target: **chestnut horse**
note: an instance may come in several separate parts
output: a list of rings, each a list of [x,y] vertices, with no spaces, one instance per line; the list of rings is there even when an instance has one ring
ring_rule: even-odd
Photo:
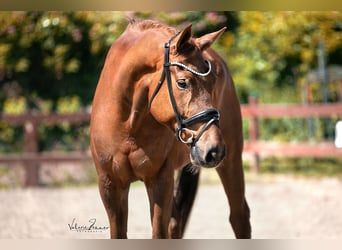
[[[249,218],[249,208],[245,199],[244,180],[242,165],[242,151],[243,143],[240,107],[231,76],[224,61],[210,46],[223,33],[226,28],[196,38],[192,37],[190,25],[180,32],[157,21],[150,20],[138,22],[132,20],[124,32],[113,44],[108,53],[94,97],[91,118],[90,137],[91,149],[98,176],[99,191],[109,219],[111,238],[127,238],[128,198],[130,183],[139,180],[143,181],[146,187],[150,205],[150,212],[153,238],[182,238],[196,193],[200,167],[215,168],[221,180],[230,205],[230,222],[237,238],[251,238],[251,229]],[[174,177],[179,169],[179,178]]]

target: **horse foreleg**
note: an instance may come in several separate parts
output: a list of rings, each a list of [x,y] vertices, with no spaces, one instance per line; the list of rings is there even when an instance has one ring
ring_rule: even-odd
[[[98,180],[100,194],[105,208],[107,213],[110,224],[110,230],[111,238],[114,239],[119,238],[123,239],[127,238],[127,229],[128,207],[128,193],[129,187],[121,187],[115,183],[113,181],[111,177],[105,174],[99,176],[99,182]]]
[[[150,208],[152,228],[152,239],[163,238],[171,238],[168,234],[168,228],[171,216],[172,209],[173,191],[174,182],[173,177],[173,170],[166,167],[162,167],[161,171],[156,178],[145,183],[147,190],[150,204]]]
[[[230,161],[232,162],[225,161],[221,166],[216,169],[219,175],[229,202],[230,208],[230,215],[229,219],[236,237],[237,238],[251,238],[250,212],[245,196],[245,187],[243,169],[241,160]]]

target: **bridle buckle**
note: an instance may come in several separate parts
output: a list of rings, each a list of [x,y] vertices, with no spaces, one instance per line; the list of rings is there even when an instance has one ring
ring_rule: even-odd
[[[182,129],[177,129],[178,131],[178,135],[177,137],[182,143],[187,144],[192,144],[194,140],[195,137],[194,134],[196,131],[186,128],[180,128]],[[188,136],[189,135],[191,136]]]

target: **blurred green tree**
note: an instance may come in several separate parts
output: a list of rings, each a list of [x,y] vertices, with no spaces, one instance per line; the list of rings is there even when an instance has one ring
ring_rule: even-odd
[[[298,84],[303,84],[305,76],[312,68],[317,67],[317,50],[319,42],[323,41],[325,45],[327,60],[328,64],[342,64],[341,56],[342,44],[342,14],[338,12],[238,12],[238,19],[240,24],[236,34],[227,33],[223,39],[228,57],[227,59],[233,73],[239,92],[241,98],[243,102],[247,102],[247,96],[252,92],[256,92],[263,96],[262,101],[267,102],[297,102],[301,100],[297,93],[300,93]]]
[[[23,96],[26,100],[30,109],[35,108],[41,109],[41,100],[53,100],[53,108],[57,108],[58,98],[65,96],[79,95],[83,105],[90,103],[93,93],[108,47],[122,31],[125,24],[124,13],[118,12],[1,12],[0,17],[0,87],[1,91],[0,99]]]

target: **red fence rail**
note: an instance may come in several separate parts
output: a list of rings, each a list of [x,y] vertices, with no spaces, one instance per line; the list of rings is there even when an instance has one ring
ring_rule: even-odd
[[[44,124],[47,125],[52,125],[67,122],[70,124],[89,124],[90,116],[89,112],[79,112],[81,113],[63,114],[52,113],[50,114],[33,114],[11,115],[4,114],[0,115],[1,120],[13,126],[23,126],[24,132],[24,136],[23,153],[19,155],[18,154],[12,155],[0,155],[0,163],[13,163],[18,162],[24,164],[25,176],[25,186],[35,186],[39,185],[39,170],[41,162],[64,162],[77,161],[77,162],[90,160],[91,158],[89,153],[85,152],[60,153],[52,152],[53,153],[39,152],[38,146],[39,142],[38,129],[38,125]]]
[[[252,164],[252,170],[258,173],[259,167],[260,156],[308,157],[342,157],[342,149],[338,149],[331,143],[279,143],[259,140],[259,119],[268,118],[272,118],[295,117],[299,118],[312,117],[342,117],[342,104],[310,105],[259,105],[257,98],[250,97],[249,104],[241,105],[241,110],[243,118],[250,120],[249,125],[249,140],[244,143],[244,154],[251,156]],[[64,122],[71,124],[89,124],[90,114],[87,112],[69,114],[36,114],[8,115],[4,114],[0,115],[2,121],[14,126],[23,126],[24,130],[24,136],[23,153],[19,155],[0,155],[0,163],[11,163],[18,162],[23,163],[26,174],[25,186],[35,186],[39,184],[39,170],[41,162],[84,161],[88,161],[92,158],[88,152],[56,153],[39,152],[38,145],[39,141],[38,130],[38,125],[44,124],[48,125],[57,124]]]
[[[297,157],[342,157],[342,149],[338,148],[337,149],[333,143],[280,143],[259,140],[259,119],[264,118],[295,118],[318,117],[338,117],[342,118],[342,103],[322,104],[314,104],[308,105],[292,104],[280,105],[278,104],[258,105],[258,99],[250,96],[249,103],[241,106],[241,110],[243,118],[249,119],[249,140],[244,143],[244,153],[251,155],[252,169],[254,172],[258,172],[260,168],[260,156]]]

